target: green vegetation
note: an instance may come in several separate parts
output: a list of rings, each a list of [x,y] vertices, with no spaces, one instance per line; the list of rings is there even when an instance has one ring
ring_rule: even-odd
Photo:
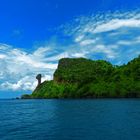
[[[111,63],[101,60],[94,61],[82,58],[65,58],[60,60],[59,63],[58,67],[54,74],[54,79],[51,81],[46,81],[37,87],[31,95],[23,95],[23,97],[28,98],[99,98],[106,97],[110,98],[123,97],[140,97],[140,57],[136,58],[128,63],[128,64],[120,66],[113,66]]]

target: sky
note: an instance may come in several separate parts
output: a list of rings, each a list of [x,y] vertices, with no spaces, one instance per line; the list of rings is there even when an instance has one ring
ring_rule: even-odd
[[[71,58],[75,58],[82,57],[94,60],[103,59],[108,61],[115,65],[120,65],[125,64],[140,54],[140,0],[0,0],[0,98],[11,98],[18,97],[26,93],[31,93],[35,88],[37,84],[35,77],[40,72],[43,76],[43,81],[53,79],[53,74],[57,67],[59,59],[68,57]]]

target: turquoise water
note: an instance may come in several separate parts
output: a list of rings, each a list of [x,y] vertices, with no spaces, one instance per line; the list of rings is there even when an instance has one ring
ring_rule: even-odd
[[[95,99],[91,100],[87,99],[85,100],[0,100],[0,140],[61,140],[140,140],[140,99]]]

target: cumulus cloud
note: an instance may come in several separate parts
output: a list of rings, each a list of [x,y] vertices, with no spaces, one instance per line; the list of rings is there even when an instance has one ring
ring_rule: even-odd
[[[28,52],[3,44],[0,44],[0,66],[1,64],[0,73],[0,80],[1,78],[0,86],[1,90],[6,89],[6,90],[10,89],[15,90],[32,90],[34,89],[36,85],[36,81],[35,77],[38,73],[42,73],[44,78],[43,77],[43,81],[52,79],[52,75],[54,71],[57,67],[57,62],[46,61],[46,56],[45,56],[49,49],[48,47],[44,47],[44,48],[41,47],[34,51],[30,53],[26,53]]]

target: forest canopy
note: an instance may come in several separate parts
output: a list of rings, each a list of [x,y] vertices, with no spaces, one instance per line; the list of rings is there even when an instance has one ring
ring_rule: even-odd
[[[22,98],[101,98],[105,97],[109,98],[126,97],[140,97],[140,56],[127,63],[126,65],[119,66],[115,66],[108,62],[103,60],[96,60],[96,61],[83,58],[64,58],[59,60],[58,68],[55,71],[53,80],[49,81],[46,81],[42,83],[35,89],[31,95],[23,95]]]

